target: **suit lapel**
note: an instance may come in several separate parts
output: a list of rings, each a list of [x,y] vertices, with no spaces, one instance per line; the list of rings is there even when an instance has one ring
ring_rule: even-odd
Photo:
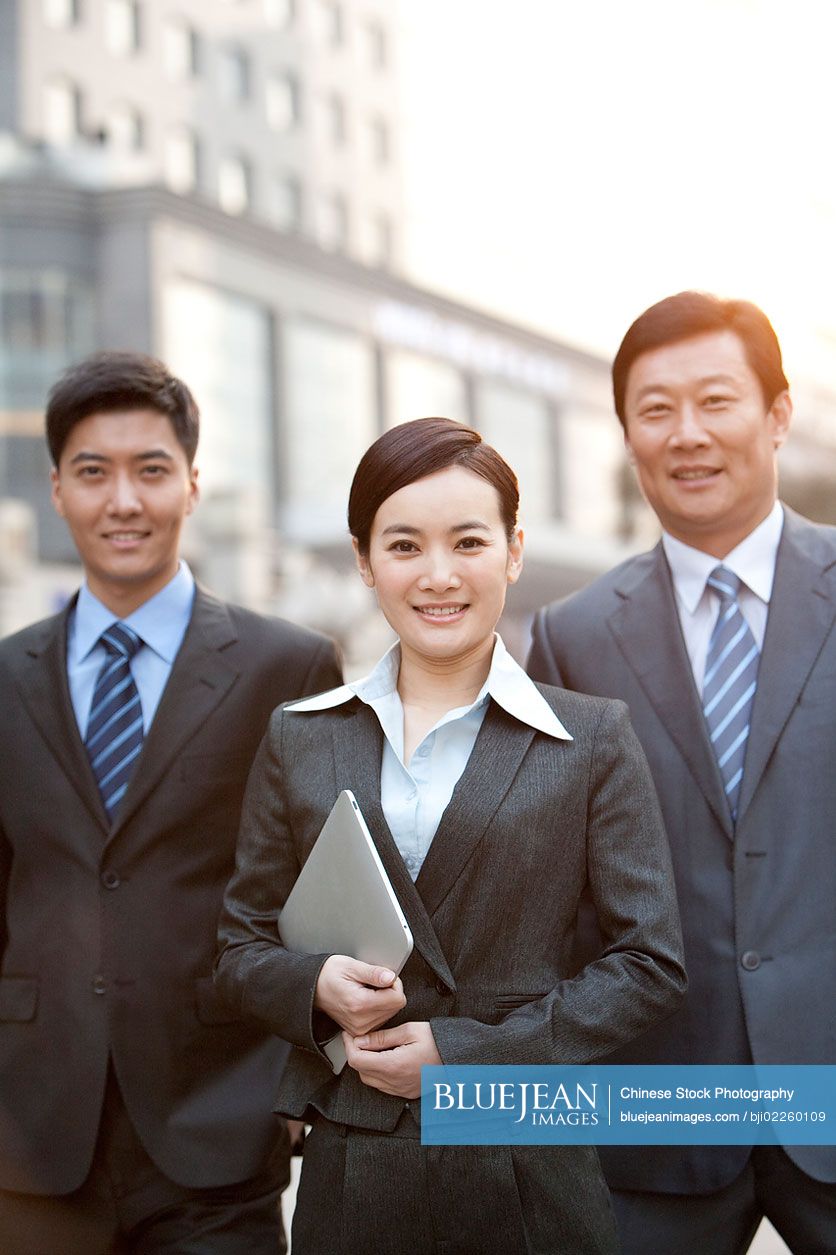
[[[454,884],[485,833],[516,775],[535,734],[533,729],[519,722],[491,701],[472,753],[442,817],[415,885],[430,915],[434,914]]]
[[[832,548],[823,545],[815,529],[785,507],[785,521],[778,553],[749,736],[739,810],[739,821],[752,799],[768,762],[832,627],[836,613],[836,588],[833,577],[836,564]]]
[[[427,908],[409,874],[385,819],[380,799],[380,781],[383,741],[382,729],[374,712],[358,700],[353,710],[345,717],[334,722],[333,743],[337,790],[349,789],[354,793],[397,897],[411,929],[416,947],[432,970],[451,990],[455,990],[455,982],[431,922]]]
[[[240,672],[223,655],[222,650],[238,638],[225,605],[198,587],[190,623],[166,685],[110,836],[115,837],[156,787],[184,745],[197,731],[225,696]]]
[[[16,681],[23,700],[33,720],[38,727],[65,775],[104,834],[108,832],[109,824],[78,728],[69,690],[66,665],[68,620],[75,603],[74,599],[61,614],[44,624],[41,639],[28,643],[25,662],[17,674]]]
[[[716,818],[730,839],[734,836],[721,776],[708,736],[681,629],[671,577],[661,543],[654,550],[635,562],[617,591],[623,602],[610,619],[609,626],[623,654],[687,765]]]

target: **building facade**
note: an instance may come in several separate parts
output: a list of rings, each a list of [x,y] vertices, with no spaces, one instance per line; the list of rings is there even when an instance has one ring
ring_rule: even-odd
[[[387,639],[372,598],[353,573],[344,512],[351,476],[362,451],[388,425],[437,413],[474,424],[508,459],[519,475],[528,556],[525,578],[512,589],[502,633],[519,657],[526,652],[528,622],[537,605],[576,588],[657,536],[625,461],[605,360],[421,289],[398,275],[401,232],[395,30],[387,0],[0,0],[0,634],[52,611],[79,580],[72,544],[49,502],[42,410],[49,387],[65,365],[100,347],[129,348],[158,354],[190,384],[201,406],[200,507],[188,522],[187,553],[199,577],[224,596],[311,624],[340,638],[352,672],[371,661]],[[831,486],[836,464],[835,395],[801,385],[795,435],[782,454],[784,497],[814,517],[836,518]]]
[[[340,635],[351,654],[371,652],[351,645],[359,623],[368,627],[369,596],[352,574],[344,511],[353,468],[368,443],[394,422],[439,413],[475,424],[519,473],[532,571],[515,598],[519,622],[538,600],[579,584],[618,555],[624,526],[620,439],[611,414],[606,362],[423,291],[395,276],[254,221],[160,187],[92,188],[26,153],[0,180],[0,311],[3,333],[0,355],[0,496],[16,503],[8,524],[19,533],[21,504],[31,511],[37,538],[28,548],[47,571],[65,571],[68,589],[75,578],[71,541],[49,505],[42,416],[45,393],[64,365],[99,346],[128,347],[158,354],[189,382],[202,407],[201,504],[190,522],[189,553],[200,575],[226,595],[298,618]],[[61,592],[49,589],[44,611]]]
[[[98,144],[109,155],[112,175],[119,182],[165,183],[172,191],[218,204],[231,215],[248,214],[283,231],[305,233],[327,249],[345,252],[374,266],[397,265],[401,216],[398,134],[396,41],[391,6],[386,0],[3,0],[0,12],[0,130],[63,150]]]

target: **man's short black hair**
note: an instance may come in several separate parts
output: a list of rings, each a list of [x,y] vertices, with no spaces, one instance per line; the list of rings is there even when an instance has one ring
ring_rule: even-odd
[[[774,330],[766,315],[754,304],[741,300],[725,300],[711,294],[697,291],[684,291],[656,303],[638,317],[625,334],[613,363],[612,374],[615,410],[622,424],[626,428],[625,399],[629,371],[636,359],[646,352],[708,333],[730,331],[740,338],[748,363],[758,378],[766,406],[770,407],[778,395],[789,388],[783,369],[780,346]]]
[[[56,467],[71,431],[78,423],[95,414],[146,409],[160,412],[169,418],[176,437],[191,467],[196,452],[199,434],[199,409],[188,387],[171,373],[161,361],[141,353],[111,350],[94,353],[68,369],[58,380],[50,391],[46,413],[46,434],[50,454]]]

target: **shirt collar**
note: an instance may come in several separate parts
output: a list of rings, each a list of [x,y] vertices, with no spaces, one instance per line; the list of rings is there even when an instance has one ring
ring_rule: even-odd
[[[195,585],[193,576],[186,562],[181,560],[175,576],[160,590],[122,621],[135,630],[144,642],[168,664],[173,664],[191,614]],[[82,661],[98,643],[103,632],[119,619],[90,590],[85,579],[80,588],[74,612],[72,643],[73,661]]]
[[[722,560],[683,543],[667,533],[663,533],[662,542],[677,594],[688,612],[693,615],[705,590],[707,578],[718,565],[723,565],[737,575],[744,585],[768,605],[771,595],[778,547],[782,532],[784,516],[780,502],[776,501],[768,516],[727,555]]]
[[[573,739],[532,681],[507,651],[501,639],[497,634],[488,676],[470,710],[489,696],[515,718],[538,731],[562,740]],[[356,697],[369,704],[396,691],[400,660],[400,645],[397,641],[383,656],[368,676],[286,707],[287,711],[301,713],[319,711],[336,707]]]

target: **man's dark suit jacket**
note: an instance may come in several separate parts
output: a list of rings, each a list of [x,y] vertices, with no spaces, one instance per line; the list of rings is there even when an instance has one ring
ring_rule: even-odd
[[[276,711],[253,768],[243,809],[237,868],[226,895],[216,979],[233,1009],[260,1020],[295,1046],[278,1092],[278,1110],[301,1117],[310,1103],[335,1122],[384,1131],[394,1129],[406,1101],[365,1086],[349,1066],[335,1079],[317,1044],[312,1008],[316,980],[325,956],[293,955],[280,945],[276,918],[340,790],[353,789],[413,933],[415,948],[402,973],[407,1006],[392,1022],[428,1020],[445,1063],[521,1064],[582,1063],[598,1058],[670,1012],[684,988],[679,929],[665,839],[646,763],[621,705],[543,688],[542,692],[574,739],[562,742],[531,729],[491,702],[477,740],[414,885],[386,823],[380,800],[382,733],[376,714],[358,699],[318,713]],[[577,980],[568,979],[578,897],[588,880],[608,939],[606,953]]]
[[[67,611],[0,642],[0,928],[4,932],[0,984],[0,1188],[31,1193],[66,1193],[80,1186],[89,1170],[98,1128],[110,1054],[130,1118],[149,1154],[167,1176],[186,1187],[204,1187],[235,1183],[261,1171],[277,1134],[264,1092],[277,1083],[287,1048],[260,1028],[229,1013],[216,996],[211,978],[216,926],[224,887],[232,871],[240,807],[249,768],[273,707],[286,699],[334,686],[340,676],[332,644],[315,633],[223,603],[197,588],[192,617],[114,826],[110,830],[73,714],[66,673]]]
[[[836,529],[814,525],[786,509],[751,722],[736,832],[733,828],[680,627],[670,571],[661,545],[615,569],[578,594],[539,612],[528,669],[534,678],[574,689],[624,699],[650,764],[670,840],[682,918],[689,992],[679,1012],[618,1053],[615,1063],[832,1064],[836,1061],[836,557]],[[614,1188],[702,1194],[732,1182],[748,1159],[748,1147],[601,1148],[601,1161]],[[787,1153],[804,1172],[821,1181],[836,1181],[836,1147],[788,1146]],[[779,1126],[780,1135],[791,1138],[791,1126]]]

